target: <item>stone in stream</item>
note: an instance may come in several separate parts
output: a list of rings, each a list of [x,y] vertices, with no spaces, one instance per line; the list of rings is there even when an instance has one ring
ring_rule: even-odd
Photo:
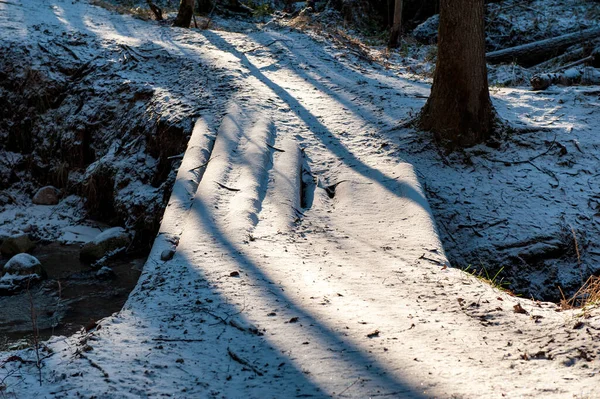
[[[85,244],[80,251],[80,259],[87,262],[94,262],[108,255],[112,252],[121,248],[128,247],[131,242],[130,236],[125,229],[118,227],[114,227],[102,232],[91,241]]]
[[[20,234],[5,238],[2,242],[2,244],[0,247],[0,252],[3,256],[7,257],[11,257],[17,254],[22,253],[28,252],[32,251],[35,247],[35,243],[31,240],[27,234]]]
[[[32,200],[33,203],[39,205],[55,205],[59,203],[60,190],[52,186],[46,186],[39,189],[34,196]]]
[[[46,274],[39,260],[33,256],[25,253],[21,253],[12,257],[4,266],[2,272],[4,273],[0,279],[0,290],[14,291],[19,288],[24,288],[31,280],[40,280],[46,277]]]
[[[104,280],[108,280],[116,278],[116,275],[111,267],[103,266],[96,273],[96,277],[99,279]]]

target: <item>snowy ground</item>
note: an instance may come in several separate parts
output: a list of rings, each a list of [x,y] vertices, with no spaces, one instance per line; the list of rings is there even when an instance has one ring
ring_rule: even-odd
[[[32,349],[3,354],[0,380],[7,396],[130,398],[145,397],[315,397],[480,398],[525,397],[536,398],[593,397],[597,391],[600,349],[600,319],[595,309],[584,318],[576,311],[557,312],[557,305],[510,296],[455,268],[449,267],[426,197],[431,201],[448,254],[459,260],[492,245],[544,254],[561,252],[560,264],[581,267],[568,249],[563,226],[572,226],[581,246],[581,265],[593,267],[595,223],[588,202],[593,195],[595,156],[598,96],[596,88],[557,89],[539,94],[522,88],[500,89],[492,93],[499,115],[517,127],[520,121],[528,128],[503,138],[499,150],[483,146],[448,156],[437,152],[429,135],[395,126],[418,112],[430,90],[425,83],[356,59],[345,50],[288,29],[256,29],[244,33],[176,29],[112,14],[81,1],[41,0],[35,4],[22,0],[0,2],[0,32],[10,32],[11,40],[35,42],[45,29],[53,33],[85,31],[102,44],[161,49],[174,58],[184,58],[217,72],[211,78],[236,82],[223,115],[220,108],[208,107],[197,121],[158,238],[138,284],[122,312],[100,321],[97,327],[70,337],[54,337],[39,354],[44,358],[39,374]],[[177,247],[173,260],[160,261],[161,251]]]

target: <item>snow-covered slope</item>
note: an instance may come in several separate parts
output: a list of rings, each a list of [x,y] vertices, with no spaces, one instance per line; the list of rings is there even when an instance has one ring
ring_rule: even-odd
[[[5,391],[19,397],[89,397],[108,398],[169,397],[191,398],[384,397],[402,398],[593,397],[597,389],[600,322],[596,313],[582,320],[573,312],[556,313],[556,306],[510,296],[449,265],[418,175],[431,175],[457,188],[463,183],[443,169],[418,170],[426,161],[415,156],[412,131],[394,129],[398,121],[417,112],[429,90],[427,85],[352,58],[336,59],[342,53],[301,33],[286,30],[255,30],[247,34],[176,29],[112,14],[81,1],[43,0],[36,5],[24,0],[0,2],[2,30],[18,40],[34,43],[39,31],[86,30],[107,43],[159,47],[172,56],[193,59],[218,71],[212,79],[230,78],[237,86],[222,118],[210,108],[197,120],[160,232],[138,284],[121,312],[98,322],[98,326],[74,336],[53,338],[39,354],[44,358],[39,375],[32,348],[2,355],[4,366],[0,371]],[[163,250],[177,248],[172,260],[161,261]]]

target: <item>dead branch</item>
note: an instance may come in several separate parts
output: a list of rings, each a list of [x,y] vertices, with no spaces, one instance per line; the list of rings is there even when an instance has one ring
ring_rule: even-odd
[[[556,68],[550,71],[550,73],[554,73],[562,71],[573,67],[584,63],[590,61],[594,60],[595,57],[592,55],[589,56],[584,58],[573,62],[569,64]]]
[[[587,55],[587,46],[583,44],[578,45],[574,46],[570,50],[558,56],[551,58],[540,63],[531,68],[541,72],[566,63],[579,59]]]

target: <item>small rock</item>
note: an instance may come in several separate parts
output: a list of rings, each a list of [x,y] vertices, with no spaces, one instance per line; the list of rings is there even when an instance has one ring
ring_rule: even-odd
[[[27,234],[20,234],[18,235],[10,236],[3,240],[2,244],[0,248],[0,252],[3,256],[7,257],[11,257],[18,254],[32,251],[35,247],[35,243],[31,240]]]
[[[80,259],[89,262],[93,262],[102,258],[111,252],[124,247],[128,247],[132,240],[126,230],[120,227],[113,227],[99,234],[94,240],[87,243],[83,246],[80,252]]]
[[[14,256],[4,265],[3,270],[4,274],[22,275],[26,275],[37,274],[41,276],[45,273],[39,260],[35,257],[31,255],[25,253],[21,253]]]
[[[168,261],[172,259],[175,253],[175,249],[171,248],[162,251],[160,257],[162,261]]]
[[[39,189],[34,196],[32,200],[33,203],[39,205],[55,205],[59,203],[60,190],[52,186],[46,186]]]
[[[104,266],[103,265],[96,273],[96,277],[103,280],[107,280],[116,278],[116,274],[114,272],[110,267]]]
[[[25,253],[21,253],[12,257],[3,267],[3,275],[0,279],[0,291],[13,291],[17,289],[22,288],[32,280],[40,280],[46,277],[46,273],[43,269],[41,264],[37,258]]]

